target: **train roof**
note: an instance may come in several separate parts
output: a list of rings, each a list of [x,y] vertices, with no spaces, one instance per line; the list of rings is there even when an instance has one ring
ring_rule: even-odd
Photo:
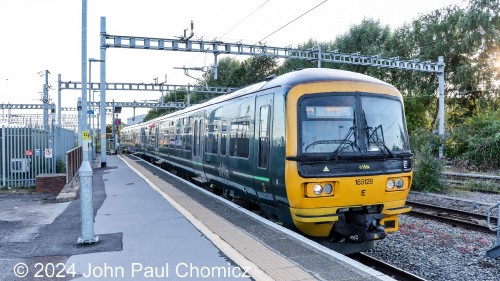
[[[393,87],[393,86],[385,82],[370,76],[354,72],[324,68],[308,68],[287,73],[276,77],[268,81],[259,82],[237,90],[228,94],[211,99],[203,103],[190,106],[186,108],[164,116],[159,117],[153,120],[158,120],[169,116],[180,115],[191,111],[227,100],[234,99],[255,92],[278,87],[290,88],[298,84],[328,81],[344,81],[363,82],[377,84],[389,87]]]
[[[344,81],[363,82],[384,85],[384,86],[393,87],[392,85],[375,78],[359,73],[341,70],[322,68],[309,68],[283,74],[269,81],[263,88],[272,88],[277,86],[292,87],[298,84],[326,81]]]

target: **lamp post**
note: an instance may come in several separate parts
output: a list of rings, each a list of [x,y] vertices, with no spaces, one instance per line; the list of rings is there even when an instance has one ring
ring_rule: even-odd
[[[82,164],[79,170],[80,180],[80,203],[81,215],[80,215],[82,234],[78,239],[78,244],[90,244],[98,242],[98,237],[94,235],[93,195],[93,187],[92,183],[93,171],[89,161],[88,153],[89,147],[87,117],[82,118],[82,125],[80,134],[82,134],[82,153],[83,159]],[[82,0],[82,57],[81,61],[82,65],[82,113],[87,115],[87,42],[87,0]]]

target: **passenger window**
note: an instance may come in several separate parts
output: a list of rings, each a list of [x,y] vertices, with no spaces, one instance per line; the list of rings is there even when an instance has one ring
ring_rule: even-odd
[[[191,149],[191,141],[190,132],[191,128],[188,124],[184,131],[184,138],[185,150],[190,151]]]
[[[221,130],[221,136],[220,153],[222,155],[226,155],[227,137],[227,123],[226,121],[222,121]]]
[[[214,122],[213,124],[208,124],[207,127],[205,150],[206,153],[217,154],[218,142],[218,122]]]
[[[197,142],[198,130],[197,121],[195,121],[194,124],[194,135],[193,140],[194,138],[193,143],[193,155],[196,156],[197,152]]]
[[[169,130],[165,130],[165,139],[163,143],[163,146],[168,147],[168,143],[170,140],[170,135]]]
[[[269,155],[270,147],[269,130],[270,126],[270,117],[269,119],[270,111],[270,106],[264,106],[260,108],[260,117],[259,140],[259,144],[258,142],[259,147],[258,167],[263,168],[267,168],[268,164]]]
[[[183,135],[181,129],[182,128],[178,128],[177,130],[176,139],[175,148],[178,149],[182,149],[183,145],[182,141]]]
[[[249,120],[245,119],[234,119],[231,123],[229,147],[230,156],[247,158],[249,154],[249,145],[250,133],[249,135],[250,128],[250,124]]]

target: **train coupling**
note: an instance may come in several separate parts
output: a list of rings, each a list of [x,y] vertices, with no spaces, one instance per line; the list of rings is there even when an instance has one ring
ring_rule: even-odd
[[[386,234],[384,226],[379,223],[384,217],[384,215],[379,213],[369,214],[358,212],[348,212],[339,215],[339,220],[335,224],[330,235],[330,239],[331,241],[342,237],[350,240],[350,242],[360,242],[377,240],[386,238]]]

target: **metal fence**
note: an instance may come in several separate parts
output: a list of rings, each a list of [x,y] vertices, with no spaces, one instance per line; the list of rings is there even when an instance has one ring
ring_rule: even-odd
[[[81,167],[83,157],[83,153],[82,146],[79,146],[67,152],[66,153],[66,166],[67,170],[66,177],[66,184],[68,184],[72,183],[75,177],[76,177],[80,167]]]
[[[76,146],[76,136],[74,131],[52,126],[48,128],[36,126],[2,126],[1,131],[1,148],[0,155],[1,161],[0,165],[1,177],[1,183],[3,187],[7,186],[12,188],[27,187],[31,187],[35,185],[36,176],[43,173],[47,173],[66,172],[66,168],[65,153]]]

